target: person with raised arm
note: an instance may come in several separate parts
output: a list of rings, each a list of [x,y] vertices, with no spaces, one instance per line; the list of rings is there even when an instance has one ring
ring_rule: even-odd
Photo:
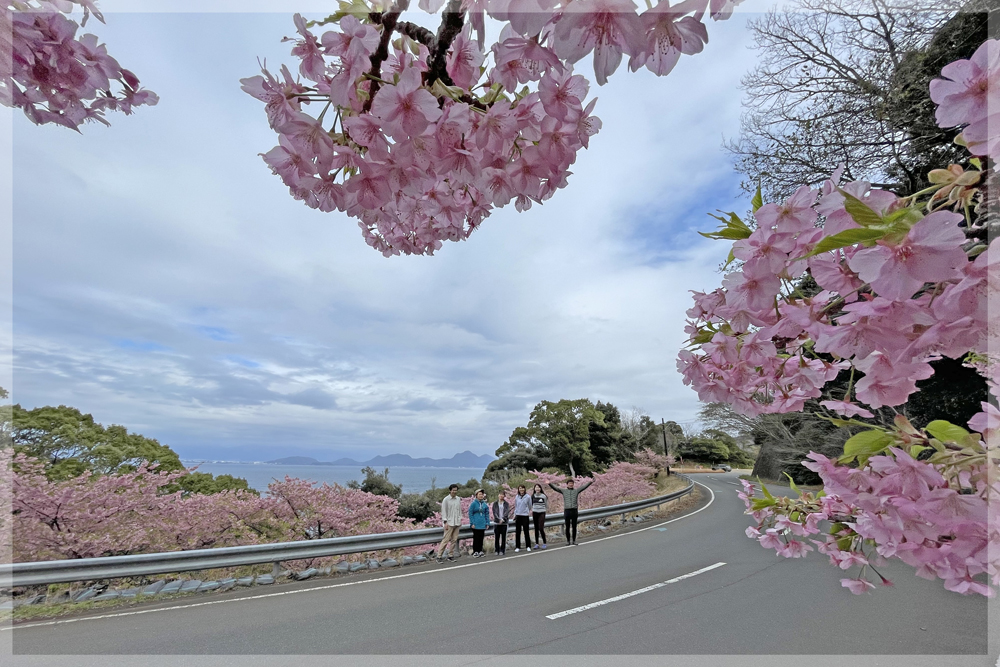
[[[542,549],[547,549],[547,540],[545,532],[545,523],[547,508],[547,496],[544,492],[541,484],[535,484],[531,496],[532,509],[536,546]]]
[[[505,556],[507,531],[509,526],[509,521],[512,514],[513,508],[510,503],[506,501],[502,488],[498,495],[498,499],[492,504],[492,512],[494,528],[495,544],[495,553],[500,556]]]
[[[579,494],[591,485],[594,480],[588,480],[575,489],[575,480],[571,476],[566,483],[567,488],[563,489],[552,483],[548,484],[553,490],[562,494],[564,503],[564,515],[565,533],[568,545],[576,546],[578,511],[578,498]]]
[[[519,485],[514,501],[514,509],[516,533],[515,538],[515,552],[520,552],[520,537],[523,529],[527,550],[531,552],[531,542],[529,532],[529,524],[531,508],[531,499],[527,494],[525,485]]]
[[[473,534],[473,558],[479,558],[485,556],[484,547],[484,539],[486,530],[490,524],[490,509],[488,504],[485,499],[485,491],[482,489],[478,489],[475,494],[475,498],[470,505],[468,511],[470,523]]]
[[[444,498],[441,503],[441,518],[444,530],[444,537],[437,550],[437,562],[443,562],[446,548],[451,544],[451,551],[447,558],[452,561],[459,557],[458,538],[462,520],[461,501],[457,494],[459,486],[452,483],[449,487],[449,495]]]

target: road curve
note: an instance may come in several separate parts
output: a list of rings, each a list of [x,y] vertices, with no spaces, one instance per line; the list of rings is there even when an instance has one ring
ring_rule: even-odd
[[[236,655],[240,654],[387,655],[635,654],[640,655],[936,655],[929,664],[993,665],[995,656],[987,657],[987,601],[949,593],[938,583],[916,578],[908,567],[890,564],[885,570],[896,586],[854,597],[838,584],[842,574],[814,552],[808,559],[785,560],[743,536],[749,521],[743,514],[736,474],[695,475],[703,489],[700,510],[677,520],[566,547],[481,559],[462,558],[457,564],[421,566],[368,577],[305,582],[297,585],[183,600],[120,611],[4,628],[0,640],[11,641],[14,655]]]

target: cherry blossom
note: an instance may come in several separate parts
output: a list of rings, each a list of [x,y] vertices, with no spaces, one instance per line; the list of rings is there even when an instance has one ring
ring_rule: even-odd
[[[966,126],[963,135],[971,152],[975,155],[988,155],[995,160],[1000,159],[1000,139],[995,131],[991,134],[988,129],[992,123],[994,129],[1000,122],[1000,41],[993,39],[983,43],[969,60],[958,60],[947,65],[942,69],[941,77],[932,81],[930,86],[931,98],[937,105],[936,118],[939,126],[943,128]]]
[[[667,73],[680,55],[700,52],[709,36],[702,20],[708,12],[716,20],[728,17],[732,4],[693,0],[672,6],[665,0],[640,15],[632,0],[421,0],[419,7],[430,14],[441,11],[442,24],[437,33],[401,18],[410,0],[370,3],[370,13],[357,12],[358,3],[316,23],[294,15],[295,36],[288,37],[301,82],[283,65],[279,77],[267,72],[241,80],[245,91],[264,103],[269,124],[278,135],[278,146],[261,154],[266,164],[287,185],[292,196],[315,209],[344,212],[357,220],[367,243],[385,255],[434,253],[447,241],[464,241],[496,209],[512,203],[519,212],[546,201],[566,185],[579,152],[601,128],[601,120],[593,115],[596,99],[587,100],[589,84],[571,65],[593,52],[596,81],[603,86],[627,53],[660,75]],[[485,48],[486,15],[504,24],[495,43]]]
[[[686,328],[690,345],[678,355],[677,368],[703,401],[722,401],[746,415],[800,411],[808,398],[818,399],[837,425],[855,429],[838,461],[814,453],[802,464],[822,477],[825,496],[803,493],[796,499],[757,496],[749,483],[740,495],[757,523],[746,534],[786,558],[803,557],[809,550],[800,537],[821,536],[819,522],[832,522],[831,532],[811,544],[840,569],[862,568],[862,577],[841,580],[856,595],[875,588],[864,574],[873,571],[885,586],[893,584],[876,571],[883,559],[896,558],[913,567],[917,576],[941,580],[946,590],[992,596],[1000,582],[1000,562],[987,553],[987,544],[1000,544],[1000,517],[987,512],[987,504],[1000,502],[996,437],[1000,413],[991,401],[968,424],[976,433],[937,419],[919,430],[898,414],[891,428],[871,426],[856,418],[874,419],[876,409],[903,405],[918,391],[917,382],[933,376],[932,362],[944,356],[963,361],[985,375],[994,398],[1000,381],[1000,359],[990,348],[989,334],[1000,329],[1000,321],[988,307],[989,290],[1000,289],[994,269],[1000,255],[978,241],[968,210],[987,205],[977,185],[994,172],[973,160],[974,173],[956,164],[931,178],[932,187],[905,199],[864,182],[841,183],[841,169],[817,189],[803,186],[783,203],[757,202],[749,225],[734,213],[719,217],[725,226],[705,236],[733,241],[731,260],[742,261],[713,292],[695,294]],[[947,65],[931,88],[942,127],[985,124],[997,76],[997,41],[982,45],[972,60]],[[846,371],[847,385],[831,395],[826,384]],[[953,196],[958,179],[963,179],[961,196]]]
[[[102,23],[104,19],[92,0],[26,0],[0,4],[0,34],[8,35],[7,56],[0,71],[0,104],[21,109],[34,124],[53,123],[77,130],[86,122],[93,121],[108,124],[105,111],[120,111],[128,116],[136,107],[157,105],[157,94],[141,88],[135,74],[120,66],[94,34],[76,34],[91,15]],[[82,7],[83,19],[81,25],[67,15]],[[118,93],[112,90],[112,82],[117,82]]]

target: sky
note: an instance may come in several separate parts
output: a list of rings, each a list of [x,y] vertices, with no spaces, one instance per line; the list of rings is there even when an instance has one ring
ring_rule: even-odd
[[[107,25],[87,25],[162,101],[129,117],[113,113],[111,128],[90,124],[79,134],[55,126],[35,127],[18,113],[13,120],[13,398],[25,408],[64,404],[168,444],[183,457],[251,461],[293,455],[364,458],[392,452],[444,458],[465,450],[491,455],[541,400],[588,398],[694,426],[699,404],[674,367],[692,291],[714,289],[728,246],[696,235],[717,225],[706,213],[749,208],[722,143],[739,132],[740,77],[755,63],[743,12],[727,22],[708,22],[710,42],[699,56],[685,57],[667,78],[620,68],[605,87],[591,86],[604,127],[574,164],[568,186],[543,205],[519,214],[511,206],[496,212],[464,243],[448,243],[436,255],[384,258],[365,244],[353,218],[309,209],[293,199],[258,156],[277,143],[259,102],[239,90],[239,79],[258,73],[258,62],[295,64],[281,38],[294,32],[290,13],[107,13]],[[588,58],[576,70],[594,78]]]

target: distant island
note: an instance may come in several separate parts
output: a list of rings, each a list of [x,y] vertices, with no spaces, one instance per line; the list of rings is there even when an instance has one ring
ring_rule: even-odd
[[[489,455],[476,455],[470,451],[464,451],[448,459],[414,458],[405,454],[395,454],[384,456],[378,456],[366,461],[358,461],[348,458],[341,458],[331,462],[320,461],[314,458],[305,456],[295,456],[285,457],[269,461],[266,463],[281,465],[309,465],[362,467],[366,466],[379,467],[430,467],[475,468],[484,469],[496,458]]]

